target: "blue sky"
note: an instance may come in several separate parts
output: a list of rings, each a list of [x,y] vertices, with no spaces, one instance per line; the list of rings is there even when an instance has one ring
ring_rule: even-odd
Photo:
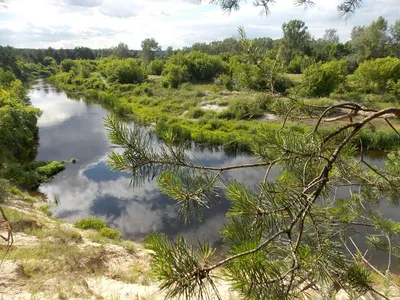
[[[195,0],[0,0],[0,45],[9,45],[17,47],[46,48],[50,46],[56,48],[73,48],[77,46],[87,46],[93,48],[106,48],[115,46],[120,42],[124,42],[132,49],[139,49],[141,40],[152,36],[165,48],[171,46],[178,48],[189,46],[195,42],[208,42],[236,36],[238,26],[244,26],[249,37],[265,37],[278,38],[282,37],[281,24],[292,19],[301,19],[306,22],[312,35],[317,38],[322,36],[326,28],[336,28],[342,41],[347,41],[354,25],[366,25],[383,15],[392,24],[400,15],[400,0],[365,0],[362,8],[358,10],[356,15],[346,22],[338,18],[336,7],[344,0],[315,0],[317,6],[306,11],[293,5],[293,0],[279,0],[271,8],[272,14],[267,17],[259,17],[260,8],[253,7],[250,0],[239,11],[226,14],[216,5],[209,4],[207,0],[201,5],[197,5]]]

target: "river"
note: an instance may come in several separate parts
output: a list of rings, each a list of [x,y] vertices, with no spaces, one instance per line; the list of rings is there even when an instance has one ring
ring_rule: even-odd
[[[102,120],[111,113],[98,104],[94,104],[81,99],[71,99],[62,91],[40,79],[30,88],[29,96],[33,106],[40,108],[43,113],[38,121],[40,142],[36,160],[63,160],[70,161],[72,157],[78,159],[76,164],[69,163],[64,171],[60,173],[50,182],[40,186],[40,191],[51,198],[55,195],[60,196],[60,204],[53,209],[54,216],[65,221],[73,222],[89,216],[94,216],[104,220],[112,227],[120,229],[126,239],[140,240],[152,230],[163,232],[172,237],[181,234],[195,242],[198,238],[209,242],[216,246],[220,245],[220,236],[218,230],[222,227],[229,204],[228,200],[222,197],[211,209],[205,210],[203,222],[194,221],[186,225],[179,217],[176,202],[159,192],[154,181],[148,182],[139,187],[131,187],[129,174],[122,172],[112,172],[106,164],[108,155],[111,149]],[[204,165],[224,166],[247,163],[255,160],[247,155],[228,156],[221,152],[191,148],[186,154],[194,156]],[[265,169],[242,169],[224,174],[224,181],[232,177],[249,185],[254,185],[263,178]],[[381,211],[387,216],[400,221],[399,209],[382,204]],[[371,260],[383,266],[387,260],[387,256],[369,251]],[[380,156],[369,159],[371,163],[382,166],[383,160]],[[345,197],[349,191],[339,191],[338,197]],[[278,174],[275,168],[272,173],[272,179]]]
[[[139,187],[131,187],[130,182],[130,176],[125,172],[114,173],[106,165],[108,154],[111,150],[106,131],[103,124],[103,118],[111,113],[98,104],[89,103],[83,100],[72,100],[62,91],[44,81],[39,81],[31,87],[29,95],[33,106],[40,108],[43,113],[38,122],[40,143],[36,160],[63,160],[70,161],[72,157],[78,159],[76,164],[69,163],[64,171],[57,175],[50,183],[42,184],[39,190],[51,198],[55,195],[60,195],[60,204],[52,210],[55,217],[71,222],[90,216],[101,218],[111,226],[120,229],[125,238],[139,239],[145,236],[152,230],[161,231],[173,237],[179,233],[189,238],[201,237],[214,244],[218,244],[220,240],[218,230],[223,224],[229,204],[227,200],[223,198],[210,209],[205,211],[203,223],[193,222],[185,225],[178,215],[176,202],[164,195],[160,194],[154,181],[145,183]],[[221,166],[248,163],[253,159],[247,155],[228,156],[221,152],[206,150],[198,150],[190,149],[188,154],[196,157],[202,164]],[[264,170],[241,170],[228,173],[223,178],[227,179],[232,176],[239,180],[249,184],[258,182],[263,175]]]

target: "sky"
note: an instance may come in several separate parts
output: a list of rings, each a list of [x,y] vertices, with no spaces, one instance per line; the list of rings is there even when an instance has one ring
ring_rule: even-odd
[[[116,46],[120,42],[126,43],[130,49],[140,49],[140,44],[143,39],[151,37],[155,38],[165,50],[169,45],[176,49],[191,45],[196,42],[208,42],[236,36],[238,27],[243,25],[249,37],[269,37],[276,39],[282,36],[281,25],[293,19],[304,20],[314,38],[322,37],[326,28],[337,28],[342,43],[349,40],[352,28],[357,25],[367,25],[380,16],[385,17],[391,25],[400,15],[400,0],[364,0],[364,4],[351,19],[347,21],[340,19],[336,7],[344,0],[315,0],[315,7],[307,10],[293,5],[293,0],[277,0],[275,5],[271,6],[271,13],[268,17],[259,16],[260,8],[254,7],[249,0],[241,9],[230,14],[224,13],[217,5],[211,4],[206,0],[199,6],[196,0],[0,0],[0,45],[8,45],[21,48],[71,48],[82,46],[93,48],[108,48]]]

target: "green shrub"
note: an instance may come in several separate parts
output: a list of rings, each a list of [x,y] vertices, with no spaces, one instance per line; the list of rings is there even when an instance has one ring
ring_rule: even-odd
[[[260,117],[268,110],[269,110],[273,102],[273,97],[263,94],[260,95],[257,95],[255,99],[243,99],[237,100],[228,105],[228,109],[219,113],[218,117],[228,119],[246,120],[255,119]]]
[[[100,235],[106,238],[113,239],[117,239],[117,240],[121,238],[122,237],[122,233],[117,229],[111,229],[107,227],[104,227],[100,229]]]
[[[394,80],[390,79],[388,82],[388,84],[389,92],[393,95],[400,97],[400,79],[395,82]]]
[[[74,223],[74,225],[76,228],[83,229],[94,229],[99,230],[107,227],[107,224],[103,221],[99,219],[95,218],[88,218],[84,219],[81,219],[81,220]]]
[[[297,55],[291,60],[287,68],[287,72],[293,74],[300,74],[310,66],[312,62],[312,59],[309,57],[305,56],[301,56]]]
[[[13,184],[19,187],[23,187],[29,189],[34,189],[38,187],[40,183],[45,182],[49,180],[54,176],[61,171],[65,169],[65,165],[63,163],[55,161],[46,162],[40,161],[33,161],[33,162],[21,164],[9,164],[4,167],[0,172],[0,176],[6,178]]]
[[[75,62],[71,59],[67,59],[63,60],[60,64],[60,65],[62,72],[68,72],[75,66]]]
[[[36,169],[36,170],[40,176],[48,178],[50,178],[61,171],[65,169],[65,165],[61,162],[55,161],[51,161],[46,164],[37,168]]]
[[[181,84],[186,82],[189,81],[189,76],[188,67],[185,65],[174,65],[168,62],[167,63],[164,69],[163,74],[164,77],[162,83],[164,88],[178,88]]]
[[[42,205],[44,206],[40,206],[39,209],[49,217],[53,216],[52,215],[52,212],[50,210],[50,205]]]
[[[325,63],[320,62],[312,65],[304,72],[303,81],[305,93],[309,96],[318,97],[327,96],[338,88],[342,84],[346,83],[346,78],[347,72],[346,63],[343,59],[339,61],[333,61]]]
[[[192,51],[187,55],[187,59],[188,71],[192,80],[199,81],[210,81],[216,76],[221,73],[225,71],[225,68],[223,62],[220,57],[214,55],[210,55],[206,53],[203,53],[199,51]]]
[[[375,60],[371,60],[365,61],[359,65],[357,69],[354,74],[354,78],[363,91],[368,92],[387,92],[390,88],[390,81],[397,82],[400,78],[400,58],[385,57],[387,58],[379,58]]]
[[[161,75],[163,71],[165,63],[162,59],[156,59],[152,61],[151,61],[148,66],[147,69],[148,73],[152,75]]]
[[[11,194],[20,196],[24,196],[23,192],[18,189],[15,187],[11,187],[9,190],[9,191]]]
[[[196,107],[191,109],[190,109],[187,114],[188,119],[189,118],[198,119],[204,115],[205,113],[206,112],[202,109],[198,107]]]

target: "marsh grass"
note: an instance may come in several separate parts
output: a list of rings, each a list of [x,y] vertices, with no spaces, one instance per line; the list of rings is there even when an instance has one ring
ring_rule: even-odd
[[[91,97],[91,101],[104,105],[121,116],[132,117],[137,124],[156,124],[156,134],[159,139],[165,139],[172,132],[177,142],[187,141],[191,140],[198,144],[206,144],[212,147],[224,147],[226,153],[251,152],[254,136],[266,129],[271,130],[280,128],[280,123],[294,102],[284,97],[273,97],[267,94],[258,92],[234,93],[222,91],[213,84],[195,84],[185,83],[178,89],[167,89],[162,86],[161,79],[157,77],[149,80],[141,85],[122,85],[114,84],[105,90],[96,89],[86,90],[80,86],[81,92]],[[384,95],[363,95],[356,91],[331,94],[329,98],[318,98],[305,99],[303,102],[314,105],[330,105],[339,101],[354,101],[369,107],[380,107],[394,100]],[[391,136],[379,137],[380,132],[370,133],[363,134],[362,141],[369,150],[394,149],[398,146],[398,142]],[[52,76],[52,81],[67,91],[77,88],[75,84],[66,84],[61,75]],[[227,108],[220,113],[210,110],[201,109],[201,103],[222,105]],[[296,120],[288,120],[287,126],[298,125],[310,129],[310,122],[303,121],[299,125]],[[277,120],[267,120],[262,118],[266,113],[271,113],[277,116]],[[290,75],[295,82],[301,82],[301,75]],[[323,125],[332,131],[335,125]]]

